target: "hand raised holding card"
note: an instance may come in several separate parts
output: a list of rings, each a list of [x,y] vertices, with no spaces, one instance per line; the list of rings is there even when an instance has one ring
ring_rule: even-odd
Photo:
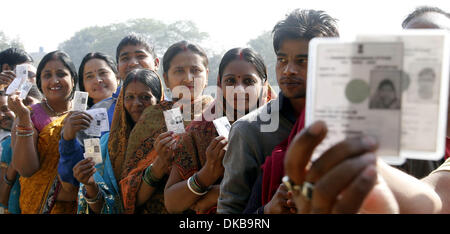
[[[224,168],[222,162],[227,149],[228,141],[224,136],[219,136],[214,138],[209,145],[206,150],[206,161],[205,166],[200,170],[208,173],[208,181],[206,186],[212,185],[216,181],[222,176],[224,172]],[[200,176],[204,172],[199,172]]]
[[[92,158],[94,163],[97,164],[99,164],[103,162],[101,151],[100,139],[98,138],[87,138],[89,139],[84,139],[84,147],[85,151],[84,156],[86,158]]]
[[[90,125],[93,118],[92,116],[85,112],[79,111],[72,111],[66,119],[66,120],[63,131],[63,139],[69,141],[75,139],[77,131],[88,129]]]
[[[75,179],[76,179],[81,183],[87,185],[95,185],[95,181],[93,176],[96,171],[95,164],[95,163],[92,158],[87,158],[83,160],[82,160],[76,164],[73,168],[73,172]]]
[[[17,90],[16,92],[8,97],[8,108],[15,113],[16,117],[20,118],[18,119],[25,118],[28,116],[30,116],[30,110],[27,108],[19,97],[19,93]]]
[[[159,178],[160,178],[165,174],[169,173],[169,167],[171,166],[173,159],[173,151],[175,146],[176,140],[174,137],[174,133],[172,131],[168,131],[159,135],[156,139],[154,145],[154,147],[158,155],[157,159],[155,161],[155,169],[154,174]]]

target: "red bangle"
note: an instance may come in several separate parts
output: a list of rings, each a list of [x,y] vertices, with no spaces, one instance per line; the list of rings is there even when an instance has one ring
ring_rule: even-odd
[[[33,127],[27,126],[29,127],[24,126],[16,125],[16,129],[19,130],[28,131],[32,131],[33,129]]]

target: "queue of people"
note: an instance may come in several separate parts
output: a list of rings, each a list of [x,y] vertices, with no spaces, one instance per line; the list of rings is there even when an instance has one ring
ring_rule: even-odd
[[[305,127],[305,112],[309,40],[318,37],[340,37],[336,19],[323,11],[295,9],[275,25],[272,32],[276,63],[276,80],[281,90],[277,95],[269,84],[266,65],[258,52],[250,48],[232,48],[223,55],[218,69],[215,98],[204,94],[209,74],[209,62],[205,51],[198,45],[185,41],[175,43],[169,47],[160,60],[153,45],[137,34],[131,34],[123,38],[117,46],[115,59],[105,54],[93,51],[85,56],[77,70],[69,55],[59,50],[46,54],[34,69],[32,57],[19,48],[10,48],[0,52],[0,123],[1,133],[0,204],[8,214],[164,214],[169,213],[226,214],[363,213],[448,213],[450,209],[450,161],[448,157],[450,150],[446,150],[445,161],[429,161],[409,160],[405,165],[394,168],[377,158],[377,141],[369,136],[347,139],[330,148],[312,164],[310,159],[315,147],[327,136],[327,127],[321,120]],[[99,137],[102,161],[96,164],[92,158],[85,158],[84,139],[92,138],[83,131],[90,127],[93,117],[85,111],[72,111],[74,93],[77,89],[88,93],[88,109],[106,108],[110,131],[103,131]],[[421,7],[413,11],[402,24],[403,28],[443,29],[450,30],[450,14],[434,7]],[[25,99],[20,97],[20,91],[7,95],[5,91],[15,78],[15,66],[28,64],[28,80],[34,84]],[[185,133],[169,132],[166,125],[164,111],[180,107],[185,128]],[[232,123],[228,138],[218,134],[213,121],[224,116]],[[275,120],[278,125],[275,131],[261,131],[261,127]],[[170,98],[164,92],[166,86],[172,94]],[[162,75],[157,73],[162,65]]]

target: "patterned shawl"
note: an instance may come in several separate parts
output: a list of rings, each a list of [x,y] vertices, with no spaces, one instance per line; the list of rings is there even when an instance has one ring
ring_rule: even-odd
[[[174,107],[174,103],[163,101],[160,104],[147,107],[136,124],[129,137],[125,157],[122,168],[120,186],[123,198],[124,208],[124,213],[136,213],[136,196],[142,181],[142,175],[146,168],[156,159],[157,155],[153,147],[155,139],[162,133],[167,131],[163,114],[163,111],[168,110]],[[146,203],[139,212],[148,213],[167,213],[164,203],[164,193],[165,182],[153,193],[151,198]],[[202,105],[201,111],[208,105],[212,98],[208,96],[204,96],[192,105]],[[191,112],[191,118],[202,113],[197,113]],[[185,126],[189,123],[185,121]],[[167,180],[167,176],[163,179]]]

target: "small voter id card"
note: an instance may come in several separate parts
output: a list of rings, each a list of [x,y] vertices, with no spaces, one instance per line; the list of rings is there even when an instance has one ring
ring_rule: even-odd
[[[86,92],[79,91],[75,91],[73,105],[73,109],[71,110],[78,111],[84,111],[87,109],[88,93]]]
[[[87,158],[92,158],[96,165],[102,163],[102,158],[100,144],[100,139],[98,138],[87,138],[89,139],[84,139],[84,146],[85,150],[84,157]]]
[[[181,109],[179,108],[173,108],[175,109],[168,110],[163,112],[166,124],[168,131],[171,131],[175,133],[184,133],[185,131],[184,123],[183,121],[183,117],[181,113]]]
[[[226,137],[228,140],[228,136],[231,128],[231,125],[228,120],[226,116],[213,120],[213,124],[214,124],[219,135],[222,136]]]

